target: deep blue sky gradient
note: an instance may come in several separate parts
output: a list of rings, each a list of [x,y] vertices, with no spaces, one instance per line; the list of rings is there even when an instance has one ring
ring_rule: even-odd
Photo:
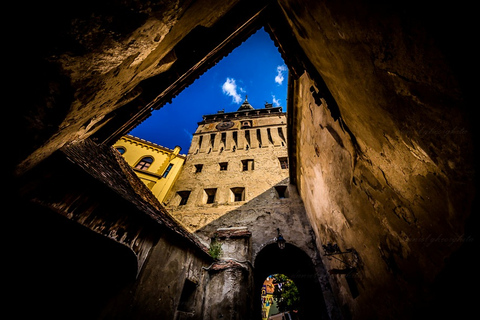
[[[247,95],[250,103],[255,109],[264,108],[265,102],[274,103],[273,95],[286,112],[287,87],[288,71],[283,72],[284,79],[281,85],[275,81],[278,66],[284,66],[284,62],[269,36],[264,30],[260,29],[246,41],[204,74],[191,85],[182,91],[172,102],[153,112],[151,116],[129,133],[132,135],[172,149],[177,145],[182,148],[181,154],[186,154],[190,145],[192,135],[196,130],[198,122],[202,121],[202,116],[206,114],[213,114],[223,109],[227,112],[232,112],[237,110]],[[232,97],[227,95],[223,92],[222,87],[227,78],[234,79],[237,86],[237,91],[242,97],[240,103],[235,103]]]

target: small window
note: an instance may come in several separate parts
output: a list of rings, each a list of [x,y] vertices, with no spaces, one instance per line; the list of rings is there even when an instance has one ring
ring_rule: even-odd
[[[223,163],[219,163],[220,169],[220,171],[226,171],[228,167],[228,162],[221,162]]]
[[[251,144],[250,137],[250,130],[245,130],[245,137],[247,144],[247,146]]]
[[[214,145],[216,134],[210,134],[210,144],[213,149]]]
[[[262,146],[262,140],[261,131],[262,130],[258,129],[256,131],[257,141],[258,139],[259,148],[263,147]]]
[[[170,171],[173,166],[173,164],[169,164],[167,168],[164,173],[163,172],[162,178],[166,178]]]
[[[198,164],[196,165],[195,166],[195,173],[199,173],[202,172],[203,166],[203,164]]]
[[[237,187],[235,188],[231,188],[232,198],[233,201],[235,202],[240,201],[244,201],[245,199],[245,188],[241,187]]]
[[[180,201],[179,205],[186,205],[187,202],[191,191],[180,191],[176,193],[180,196]]]
[[[279,158],[281,168],[284,169],[288,169],[288,158],[286,157],[281,157],[283,158]]]
[[[179,303],[177,309],[179,311],[187,312],[191,312],[196,309],[195,308],[195,294],[197,290],[197,284],[189,279],[185,279],[185,280]]]
[[[252,122],[248,120],[243,120],[245,121],[241,121],[241,129],[251,128],[252,126]]]
[[[237,145],[238,143],[238,135],[237,131],[234,131],[232,135],[233,137],[234,144]]]
[[[147,170],[153,162],[153,158],[149,157],[143,157],[138,163],[135,168],[138,169],[143,170]]]
[[[279,199],[283,199],[288,197],[287,192],[287,186],[275,186],[275,188],[277,195]]]
[[[208,204],[214,203],[215,201],[215,197],[217,189],[215,188],[210,188],[212,189],[207,189],[203,190],[205,191],[206,201],[204,201]]]
[[[123,147],[118,147],[117,146],[116,151],[123,155],[125,153],[126,149]]]
[[[242,160],[242,170],[245,171],[249,171],[254,169],[254,160],[252,159],[248,159],[246,160]]]

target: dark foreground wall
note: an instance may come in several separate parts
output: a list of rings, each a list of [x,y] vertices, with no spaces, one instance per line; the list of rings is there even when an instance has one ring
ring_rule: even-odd
[[[166,235],[161,238],[152,250],[146,265],[135,282],[125,288],[116,296],[110,302],[103,311],[100,319],[203,319],[205,291],[208,280],[208,274],[205,269],[212,261],[207,255],[196,252],[188,248],[188,244]]]

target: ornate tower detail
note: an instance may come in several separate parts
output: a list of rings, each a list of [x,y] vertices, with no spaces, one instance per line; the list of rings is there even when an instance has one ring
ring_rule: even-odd
[[[255,109],[246,98],[236,112],[226,113],[222,110],[215,114],[204,115],[193,137],[184,168],[167,201],[168,210],[192,232],[198,231],[212,222],[239,208],[244,207],[266,192],[270,193],[267,198],[278,200],[278,195],[275,190],[275,186],[288,188],[288,173],[286,116],[281,107],[272,107],[271,103],[260,109]],[[206,235],[203,240],[207,241],[211,235]]]

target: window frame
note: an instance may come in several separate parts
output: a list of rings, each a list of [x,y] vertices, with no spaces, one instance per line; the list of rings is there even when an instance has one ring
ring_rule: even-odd
[[[277,185],[279,186],[274,186],[274,188],[276,192],[278,199],[285,199],[289,197],[288,192],[288,186],[284,185]]]
[[[289,169],[289,166],[288,157],[279,157],[278,160],[279,160],[281,169]]]
[[[173,167],[175,165],[171,163],[169,163],[167,167],[163,173],[161,177],[164,178],[166,178]]]
[[[147,171],[150,167],[154,161],[154,158],[151,156],[144,156],[139,160],[135,166],[135,169]],[[145,160],[146,159],[151,159],[151,161],[150,162]]]
[[[179,206],[182,206],[187,204],[191,193],[191,190],[181,190],[183,191],[178,191],[177,194],[180,198]]]
[[[215,203],[217,191],[217,188],[208,188],[204,189],[204,196],[205,194],[204,203],[207,204],[211,204]]]
[[[228,169],[228,162],[220,162],[219,165],[219,170],[222,171],[227,171]]]
[[[241,160],[242,166],[242,171],[253,171],[254,169],[254,159],[243,159],[245,160]]]
[[[245,194],[246,196],[245,188],[243,187],[233,187],[235,188],[230,188],[231,194],[231,198],[232,202],[238,202],[245,201]],[[237,199],[237,196],[239,196],[239,199]]]

